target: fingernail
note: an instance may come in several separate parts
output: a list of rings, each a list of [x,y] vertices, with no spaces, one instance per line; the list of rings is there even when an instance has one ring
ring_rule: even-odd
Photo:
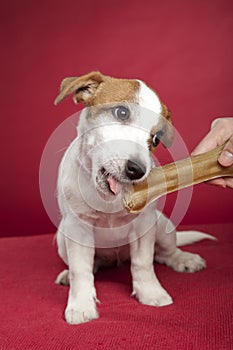
[[[233,163],[233,154],[231,152],[227,151],[223,151],[219,159],[220,164],[224,166],[231,166]]]

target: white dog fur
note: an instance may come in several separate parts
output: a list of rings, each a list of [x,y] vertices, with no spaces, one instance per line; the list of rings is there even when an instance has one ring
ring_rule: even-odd
[[[194,272],[205,268],[205,261],[198,255],[181,251],[177,246],[194,242],[204,238],[212,238],[212,236],[194,231],[178,233],[167,218],[155,209],[153,204],[148,206],[139,214],[129,214],[122,205],[121,192],[124,185],[145,179],[154,165],[151,153],[160,140],[167,148],[172,142],[173,135],[170,112],[154,91],[138,80],[117,79],[105,76],[98,72],[92,72],[81,77],[67,78],[63,80],[60,93],[55,102],[57,104],[73,92],[75,103],[82,102],[85,107],[81,113],[77,129],[78,136],[67,150],[60,165],[58,180],[58,199],[62,217],[57,233],[58,253],[69,268],[58,275],[56,283],[70,285],[68,301],[65,313],[65,320],[71,324],[77,324],[98,318],[98,312],[96,307],[97,297],[94,282],[94,273],[99,266],[131,259],[131,268],[133,295],[143,304],[154,306],[162,306],[172,304],[172,299],[159,282],[154,271],[154,260],[172,267],[175,271]],[[168,225],[172,233],[166,233]]]

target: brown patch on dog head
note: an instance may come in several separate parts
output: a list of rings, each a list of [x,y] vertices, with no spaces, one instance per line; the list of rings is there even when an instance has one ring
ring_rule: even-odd
[[[156,146],[153,145],[153,139],[156,134],[157,140],[160,140],[163,145],[163,146],[167,148],[170,147],[173,141],[174,135],[173,127],[172,124],[169,119],[162,116],[161,116],[158,124],[152,128],[150,135],[150,137],[148,140],[148,144],[149,148],[152,153],[155,151]]]
[[[153,153],[155,149],[155,148],[152,143],[153,137],[158,132],[160,136],[160,140],[164,147],[169,148],[172,144],[174,137],[174,133],[171,116],[171,112],[167,107],[161,100],[160,96],[159,95],[155,90],[148,86],[157,96],[158,97],[161,104],[162,108],[159,124],[151,130],[151,135],[148,141],[149,148]]]
[[[174,137],[174,133],[171,116],[171,112],[167,107],[167,106],[162,103],[162,113],[161,111],[162,116],[160,124],[162,127],[163,132],[163,136],[161,137],[161,141],[166,148],[170,147],[172,144]]]
[[[172,144],[174,137],[174,133],[173,126],[170,120],[166,119],[163,118],[162,123],[161,121],[162,126],[163,136],[162,134],[161,141],[164,146],[164,147],[169,148]]]
[[[82,102],[87,107],[105,104],[123,102],[134,103],[138,103],[138,94],[140,87],[139,81],[127,79],[119,79],[106,76],[97,71],[92,72],[80,77],[73,77],[65,78],[62,82],[60,92],[55,101],[56,105],[73,93],[74,95],[73,99],[75,103]],[[171,122],[171,112],[161,101],[162,108],[161,117],[159,123],[151,132],[151,137],[148,141],[151,149],[154,148],[151,146],[153,137],[156,132],[160,132],[160,139],[164,146],[168,148],[171,144],[173,139],[173,128]],[[159,99],[160,99],[157,93],[156,93]]]
[[[172,122],[171,119],[171,112],[167,107],[167,106],[162,103],[162,113],[161,113],[163,116],[164,117],[169,121]]]
[[[136,80],[120,79],[113,78],[104,75],[99,72],[92,72],[80,77],[74,77],[66,78],[62,81],[60,94],[58,96],[55,101],[56,106],[59,103],[71,94],[74,93],[74,102],[77,103],[82,102],[86,106],[91,106],[108,103],[124,101],[131,102],[137,102],[137,93],[139,89],[139,84]]]

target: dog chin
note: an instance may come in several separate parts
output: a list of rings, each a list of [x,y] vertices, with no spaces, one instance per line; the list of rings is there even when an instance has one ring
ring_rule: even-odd
[[[122,189],[123,185],[115,176],[109,173],[102,167],[98,172],[96,178],[96,187],[99,194],[100,194],[105,200],[107,196],[109,199],[113,199],[115,197],[119,195]]]

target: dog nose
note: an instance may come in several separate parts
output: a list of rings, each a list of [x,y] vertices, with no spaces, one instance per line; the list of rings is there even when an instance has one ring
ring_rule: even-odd
[[[137,161],[128,160],[125,167],[125,172],[127,176],[130,180],[136,180],[142,178],[143,176],[146,172],[146,167],[141,163]]]

